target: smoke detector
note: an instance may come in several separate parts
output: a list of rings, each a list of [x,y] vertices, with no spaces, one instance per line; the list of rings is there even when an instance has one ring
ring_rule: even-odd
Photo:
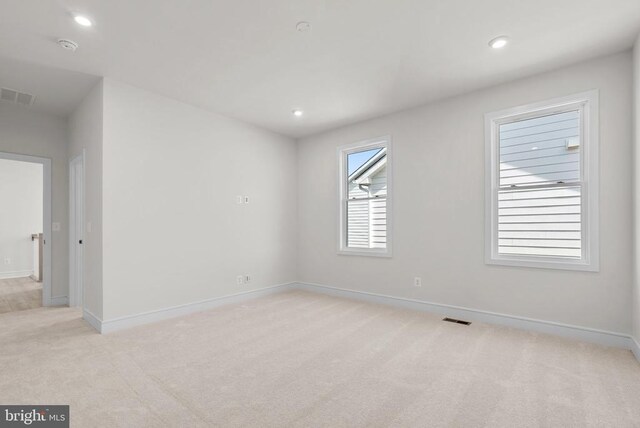
[[[79,45],[75,42],[71,40],[67,39],[59,39],[57,42],[61,47],[67,50],[74,52],[76,51]]]
[[[35,96],[34,95],[7,88],[0,88],[0,100],[7,101],[13,103],[22,105],[29,106],[33,104],[35,100]]]

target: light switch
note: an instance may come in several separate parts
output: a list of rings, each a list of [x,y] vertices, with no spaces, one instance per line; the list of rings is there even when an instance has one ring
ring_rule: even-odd
[[[243,196],[239,195],[237,196],[236,197],[236,203],[238,204],[242,204],[244,200]]]
[[[53,222],[52,225],[52,231],[57,232],[61,230],[61,226],[59,222]]]

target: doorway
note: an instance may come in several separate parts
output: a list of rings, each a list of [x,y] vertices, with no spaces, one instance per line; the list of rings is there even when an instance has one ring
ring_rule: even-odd
[[[75,307],[83,307],[84,285],[84,277],[83,273],[84,259],[83,243],[84,235],[84,153],[74,158],[70,162],[70,186],[69,190],[70,200],[70,271],[70,306]]]
[[[0,211],[0,312],[30,309],[41,306],[50,306],[52,302],[51,251],[51,159],[33,156],[0,152],[0,189],[2,204]]]

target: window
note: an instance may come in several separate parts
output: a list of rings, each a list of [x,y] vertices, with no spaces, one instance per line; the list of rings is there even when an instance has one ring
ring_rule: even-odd
[[[485,115],[486,148],[486,263],[491,264],[595,271],[599,269],[598,260],[598,95],[596,90],[576,95]]]
[[[389,138],[385,137],[339,148],[340,188],[340,215],[339,254],[385,256],[391,256],[391,230],[390,226],[391,212],[391,147]]]

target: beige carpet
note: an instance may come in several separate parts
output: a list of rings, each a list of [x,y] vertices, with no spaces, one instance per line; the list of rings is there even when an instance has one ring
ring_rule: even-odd
[[[10,312],[37,308],[42,306],[42,284],[35,281],[28,277],[22,278],[0,279],[0,314]]]
[[[291,427],[440,427],[530,427],[640,426],[640,366],[630,352],[478,323],[466,326],[442,322],[437,316],[298,291],[292,291],[181,318],[103,336],[96,334],[80,317],[79,311],[67,308],[43,308],[0,315],[0,404],[70,404],[72,427],[203,427],[208,426]]]

